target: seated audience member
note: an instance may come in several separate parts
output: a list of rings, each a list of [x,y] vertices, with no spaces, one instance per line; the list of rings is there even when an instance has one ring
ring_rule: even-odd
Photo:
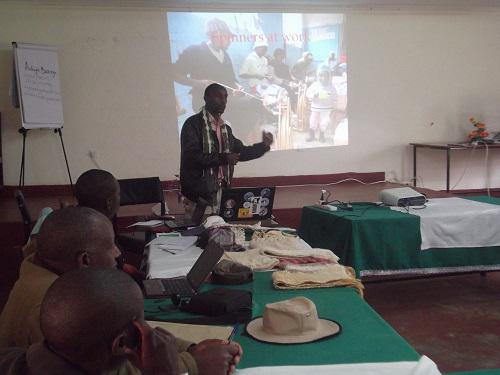
[[[120,204],[120,190],[119,183],[111,173],[104,170],[92,169],[83,173],[77,180],[75,187],[75,195],[79,206],[88,207],[92,208],[100,212],[111,220],[114,218],[118,211]]]
[[[118,182],[114,176],[108,171],[96,169],[92,169],[83,173],[77,180],[75,187],[75,196],[79,206],[88,207],[92,208],[100,212],[113,221],[120,207],[120,187]],[[142,254],[145,243],[142,241],[134,241],[130,238],[126,238],[116,234],[115,240],[122,251],[130,251]]]
[[[120,193],[119,184],[112,174],[103,170],[93,169],[85,172],[79,177],[75,185],[75,193],[79,206],[92,208],[100,212],[111,220],[115,217],[120,205]],[[37,251],[37,246],[36,239],[30,239],[23,249],[23,254],[25,258]],[[36,225],[33,229],[32,234],[38,232],[37,225],[41,224],[48,214],[54,210],[50,208],[42,210]],[[67,201],[64,206],[68,206]]]
[[[0,316],[0,347],[26,347],[43,339],[40,329],[40,304],[48,288],[60,275],[77,268],[101,267],[116,268],[116,258],[120,253],[114,243],[114,232],[110,221],[101,213],[86,207],[68,207],[54,212],[47,217],[40,229],[37,252],[23,261],[18,279]],[[206,340],[196,344],[176,338],[176,344],[180,359],[181,372],[187,372],[191,375],[219,374],[218,370],[227,368],[232,347],[222,344],[217,340]],[[134,369],[129,366],[120,371],[120,375],[136,373]]]
[[[40,325],[44,340],[32,345],[28,349],[12,348],[0,350],[0,373],[9,375],[26,374],[89,374],[116,373],[129,359],[144,375],[179,375],[178,355],[173,336],[161,328],[152,329],[143,319],[143,300],[141,290],[131,278],[122,272],[100,268],[73,270],[58,278],[47,291],[40,308]]]
[[[90,207],[101,212],[111,220],[116,214],[120,205],[120,188],[117,180],[111,173],[103,170],[92,169],[83,173],[78,179],[75,185],[75,193],[79,206],[83,206]],[[217,341],[207,340],[195,346],[191,343],[178,338],[177,341],[177,347],[180,354],[181,364],[181,369],[187,371],[190,375],[195,374],[215,374],[214,370],[210,370],[212,361],[216,367],[224,364],[224,359],[227,355],[227,349],[219,345]],[[127,252],[133,245],[129,239],[116,235],[115,241],[122,251]],[[122,269],[137,281],[140,277],[137,275],[137,271],[131,270],[126,263]],[[141,244],[141,251],[145,244]],[[213,359],[209,357],[213,355]]]
[[[111,224],[108,219],[98,212],[89,208],[69,207],[52,212],[43,223],[37,238],[37,252],[25,259],[21,265],[19,278],[15,284],[0,317],[0,347],[13,346],[25,347],[42,339],[42,335],[39,327],[39,314],[40,304],[49,286],[61,275],[73,269],[98,266],[116,268],[116,259],[120,254],[114,243],[114,234]]]
[[[108,217],[114,225],[114,219],[120,207],[120,187],[118,182],[114,176],[108,171],[96,169],[92,169],[83,173],[77,180],[75,187],[75,196],[79,206],[92,208],[100,212],[107,217]],[[129,274],[140,284],[146,275],[137,270],[141,263],[145,242],[131,238],[121,236],[116,233],[116,227],[114,227],[115,231],[115,242],[121,251],[123,255],[119,260],[119,267]]]

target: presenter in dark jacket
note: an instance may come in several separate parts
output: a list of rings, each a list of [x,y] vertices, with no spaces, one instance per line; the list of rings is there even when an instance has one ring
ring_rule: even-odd
[[[239,161],[249,161],[260,157],[268,151],[273,141],[272,133],[262,132],[262,142],[247,147],[233,135],[232,130],[228,123],[223,120],[221,116],[225,112],[227,101],[227,91],[223,86],[216,84],[210,84],[204,92],[205,105],[200,112],[188,118],[184,124],[181,133],[181,162],[180,171],[181,193],[190,201],[189,205],[194,212],[192,216],[192,220],[199,223],[207,208],[207,213],[217,213],[220,200],[221,189],[230,186],[235,164]]]

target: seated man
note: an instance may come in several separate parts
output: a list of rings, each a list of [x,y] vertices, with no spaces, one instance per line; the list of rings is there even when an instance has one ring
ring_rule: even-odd
[[[112,174],[104,170],[92,169],[83,173],[77,180],[75,187],[75,195],[79,206],[88,207],[92,208],[100,212],[111,220],[116,216],[120,205],[120,187],[118,182]]]
[[[74,270],[66,273],[55,281],[47,291],[41,305],[40,316],[40,326],[45,340],[32,345],[28,349],[12,348],[0,350],[0,373],[12,375],[21,374],[89,374],[116,373],[129,359],[143,374],[160,375],[179,375],[178,357],[173,336],[161,328],[152,329],[143,319],[143,300],[141,291],[134,281],[123,272],[101,268]]]
[[[120,206],[120,187],[118,182],[114,176],[108,171],[96,169],[92,169],[83,173],[77,180],[75,187],[75,196],[79,206],[88,207],[92,208],[100,212],[107,217],[113,222]],[[132,269],[140,267],[145,242],[117,234],[115,226],[115,242],[122,252],[127,263],[133,265]],[[123,269],[136,279],[140,279],[139,272],[136,270]]]
[[[114,232],[110,221],[103,215],[92,209],[84,207],[68,207],[54,212],[47,217],[40,229],[37,252],[23,261],[18,279],[0,316],[0,347],[26,347],[43,339],[40,329],[40,304],[48,288],[60,275],[77,268],[99,267],[116,268],[116,257],[121,254],[114,244]],[[209,365],[227,366],[228,348],[208,340],[197,345],[177,338],[176,343],[181,361],[180,365],[181,371],[191,374],[211,374]],[[135,373],[135,369],[128,367],[119,374]]]
[[[0,347],[14,346],[25,347],[42,339],[39,324],[39,318],[40,304],[48,288],[59,276],[72,269],[98,266],[116,268],[116,259],[120,254],[113,241],[114,236],[111,224],[103,215],[94,210],[87,208],[68,207],[51,213],[41,226],[37,241],[37,252],[25,259],[21,265],[19,278],[15,284],[0,317]]]
[[[120,187],[118,182],[114,176],[108,171],[97,169],[91,169],[80,175],[75,185],[75,196],[79,206],[88,207],[95,209],[110,219],[113,224],[115,232],[115,242],[123,255],[118,259],[119,263],[119,267],[129,274],[140,284],[145,277],[143,273],[139,271],[143,257],[143,253],[146,242],[118,234],[114,219],[120,207]]]
[[[83,173],[78,179],[75,185],[75,193],[79,206],[83,206],[90,207],[101,212],[111,220],[116,214],[120,205],[120,188],[118,182],[111,173],[103,170],[92,169]],[[209,369],[211,364],[222,365],[227,355],[227,350],[211,340],[207,340],[196,345],[181,339],[177,339],[177,347],[180,354],[180,364],[181,370],[186,371],[190,374],[210,374]],[[123,238],[116,236],[114,241],[125,251],[130,249],[130,242],[124,243]],[[136,275],[124,267],[124,270],[136,279]]]

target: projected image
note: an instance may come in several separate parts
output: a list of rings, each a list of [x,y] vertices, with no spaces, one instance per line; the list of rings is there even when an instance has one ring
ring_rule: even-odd
[[[236,137],[249,144],[262,141],[262,130],[273,133],[275,141],[272,147],[276,150],[298,149],[342,145],[348,145],[347,94],[347,68],[346,47],[344,41],[344,16],[340,14],[216,13],[169,12],[167,16],[172,68],[170,77],[173,81],[176,99],[177,122],[179,134],[185,120],[193,114],[199,112],[204,104],[203,93],[208,84],[215,82],[225,86],[228,92],[228,103],[223,117],[231,126]]]

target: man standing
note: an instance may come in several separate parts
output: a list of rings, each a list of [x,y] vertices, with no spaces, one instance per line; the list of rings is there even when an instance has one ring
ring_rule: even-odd
[[[200,222],[206,208],[211,206],[210,213],[217,213],[218,205],[220,198],[221,188],[230,186],[235,164],[239,161],[249,161],[260,157],[269,150],[274,138],[271,133],[263,132],[262,141],[251,146],[244,146],[242,142],[233,135],[231,128],[221,117],[226,108],[228,93],[222,85],[212,84],[206,88],[204,95],[205,105],[199,113],[188,118],[183,126],[181,134],[181,158],[180,173],[181,191],[186,198],[190,200],[196,209],[193,215],[193,221]]]
[[[185,50],[181,52],[177,60],[173,65],[174,79],[181,84],[192,87],[191,91],[192,99],[192,110],[197,113],[203,104],[203,92],[207,85],[213,82],[218,82],[231,87],[235,88],[239,87],[234,71],[232,62],[227,50],[231,43],[233,35],[226,23],[219,19],[215,18],[207,21],[205,28],[208,40],[201,43],[189,46]]]

